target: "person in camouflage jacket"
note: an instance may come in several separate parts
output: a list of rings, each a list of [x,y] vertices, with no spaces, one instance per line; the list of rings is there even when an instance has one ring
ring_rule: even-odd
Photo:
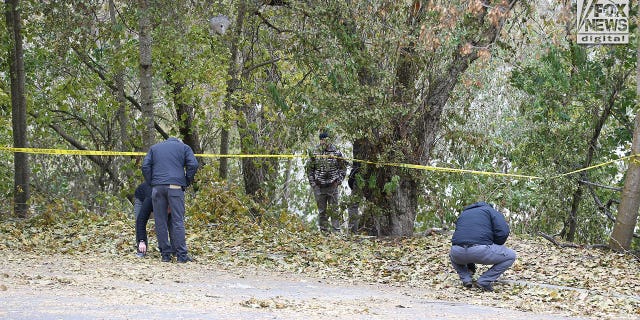
[[[328,134],[323,132],[319,136],[320,144],[313,149],[310,153],[306,168],[307,177],[314,194],[318,209],[319,219],[319,227],[322,232],[329,232],[329,217],[331,221],[332,231],[338,231],[342,223],[342,218],[338,207],[339,191],[339,187],[346,175],[346,170],[347,164],[342,154],[334,145],[330,143]]]

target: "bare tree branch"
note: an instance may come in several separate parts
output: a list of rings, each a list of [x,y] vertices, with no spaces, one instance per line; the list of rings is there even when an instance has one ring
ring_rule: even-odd
[[[608,186],[591,182],[586,180],[579,180],[578,182],[586,185],[595,186],[600,188],[612,190],[620,192],[621,190],[622,192],[622,188]]]

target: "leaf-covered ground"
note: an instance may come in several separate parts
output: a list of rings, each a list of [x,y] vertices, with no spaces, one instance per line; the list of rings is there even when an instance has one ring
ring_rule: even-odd
[[[307,276],[352,282],[381,283],[403,287],[428,288],[431,295],[427,298],[528,311],[607,319],[640,319],[640,262],[633,256],[596,249],[556,247],[547,240],[512,236],[506,244],[518,253],[517,261],[495,286],[496,292],[486,293],[462,288],[448,260],[450,234],[433,234],[403,239],[378,239],[362,236],[322,235],[303,226],[283,219],[270,221],[263,220],[260,225],[238,216],[230,216],[214,223],[193,218],[187,222],[187,243],[196,263],[244,267],[303,274]],[[0,251],[11,252],[23,251],[40,255],[61,254],[89,254],[116,258],[134,254],[134,232],[133,221],[123,215],[98,216],[91,214],[79,214],[71,216],[42,218],[25,221],[4,221],[0,223]],[[152,221],[149,225],[151,247],[155,246]],[[148,258],[159,259],[158,252],[152,252]]]

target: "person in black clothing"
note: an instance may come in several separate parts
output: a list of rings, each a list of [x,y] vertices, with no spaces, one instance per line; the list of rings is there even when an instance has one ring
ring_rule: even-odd
[[[134,195],[135,196],[134,200],[134,219],[137,219],[142,207],[142,205],[146,198],[150,198],[152,189],[150,185],[148,183],[144,182],[137,186],[135,190]]]
[[[135,227],[136,235],[137,257],[145,257],[148,247],[148,240],[146,227],[152,213],[153,209],[151,194],[152,190],[151,186],[147,182],[143,182],[135,189],[135,197],[141,203],[139,211],[136,212],[136,220]],[[170,222],[171,216],[169,211],[168,221]]]

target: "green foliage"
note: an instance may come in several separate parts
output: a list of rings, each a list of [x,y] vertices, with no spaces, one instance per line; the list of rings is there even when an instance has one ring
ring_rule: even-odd
[[[597,147],[588,165],[616,159],[615,151],[626,146],[629,141],[630,116],[626,111],[633,106],[634,89],[633,84],[628,77],[630,64],[635,58],[634,51],[623,48],[603,47],[590,49],[572,45],[565,49],[552,48],[538,61],[523,64],[512,73],[511,84],[527,93],[532,102],[523,103],[519,108],[520,116],[517,121],[521,128],[527,128],[523,135],[517,136],[514,140],[515,147],[511,154],[512,159],[519,159],[517,165],[524,171],[548,177],[558,173],[572,171],[584,166],[596,124],[605,107],[613,101],[611,113],[617,116],[608,117],[597,142]],[[538,199],[537,209],[542,213],[533,221],[534,228],[551,231],[559,225],[569,211],[572,198],[577,187],[574,179],[579,178],[605,185],[619,185],[618,168],[614,167],[589,171],[580,177],[568,177],[564,179],[554,179],[534,189],[529,201]],[[598,242],[605,238],[610,228],[610,222],[597,210],[590,193],[585,192],[579,211],[579,237],[581,241]],[[597,190],[596,195],[605,200],[620,197],[606,190]]]
[[[400,181],[400,177],[398,175],[394,175],[391,179],[391,180],[385,183],[383,188],[383,192],[387,194],[390,194],[396,191],[398,187]]]
[[[196,184],[193,186],[198,190],[189,209],[190,214],[197,223],[207,224],[208,223],[247,223],[249,209],[252,205],[252,200],[248,197],[236,186],[232,186],[216,178],[215,171],[209,165],[199,170]]]
[[[302,221],[300,217],[293,214],[287,210],[279,209],[275,207],[269,210],[258,204],[240,188],[229,184],[216,177],[216,170],[209,165],[198,171],[197,180],[193,188],[197,190],[194,197],[188,203],[188,213],[191,223],[198,225],[213,226],[225,226],[234,228],[240,225],[251,225],[262,224],[271,225],[275,228],[294,231],[303,229],[307,227]],[[258,216],[256,213],[255,208],[259,209]]]
[[[0,78],[0,145],[5,146],[13,146],[12,135],[11,110],[11,102],[8,93],[4,91],[3,83],[3,79]],[[0,195],[7,199],[11,197],[13,190],[13,173],[14,171],[13,162],[14,154],[7,152],[0,152]],[[10,203],[5,203],[6,207],[0,207],[0,212],[12,212],[13,210]]]

